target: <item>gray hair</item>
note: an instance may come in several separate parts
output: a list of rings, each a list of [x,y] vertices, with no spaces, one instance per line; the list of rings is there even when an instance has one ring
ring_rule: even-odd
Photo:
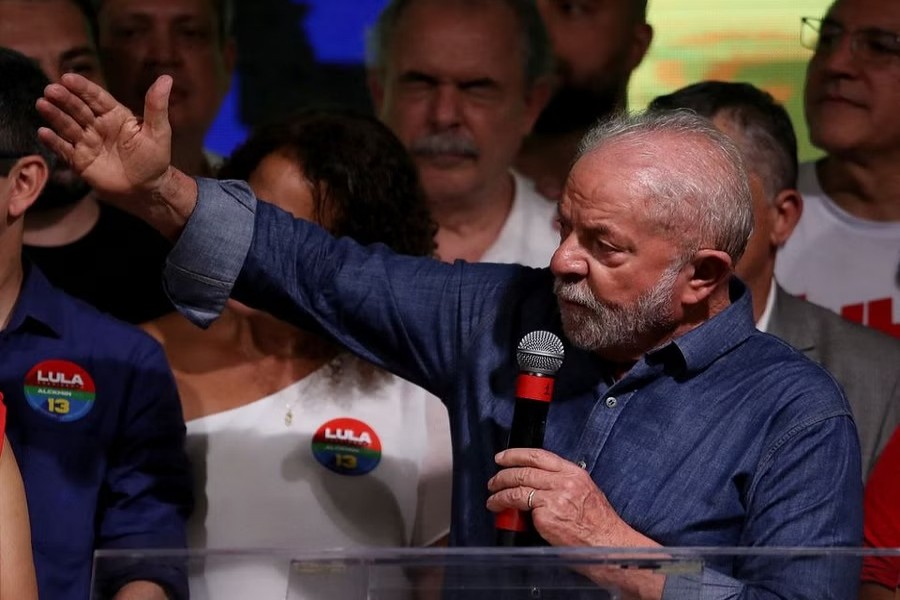
[[[506,5],[515,14],[521,40],[523,64],[526,84],[530,86],[540,78],[553,72],[555,63],[548,35],[540,15],[533,0],[439,0],[441,5],[457,4],[473,8],[482,8],[496,2]],[[383,10],[367,35],[367,47],[366,58],[367,66],[380,75],[383,74],[387,65],[389,45],[403,14],[416,0],[391,0]]]
[[[618,114],[592,128],[584,137],[577,152],[576,160],[603,147],[618,143],[630,144],[638,152],[653,159],[653,166],[643,169],[633,183],[637,193],[647,196],[647,217],[654,225],[679,242],[684,263],[703,246],[726,252],[736,264],[744,251],[753,226],[753,218],[750,188],[740,151],[726,135],[718,131],[707,119],[686,111]],[[688,142],[681,145],[678,153],[664,153],[653,141],[662,137],[676,137]]]

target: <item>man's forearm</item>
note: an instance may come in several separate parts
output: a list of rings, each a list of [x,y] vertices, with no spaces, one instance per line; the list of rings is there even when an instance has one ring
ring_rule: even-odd
[[[158,185],[151,193],[150,201],[146,204],[147,210],[137,215],[170,240],[175,241],[180,236],[198,201],[198,187],[195,180],[174,167],[170,166]]]

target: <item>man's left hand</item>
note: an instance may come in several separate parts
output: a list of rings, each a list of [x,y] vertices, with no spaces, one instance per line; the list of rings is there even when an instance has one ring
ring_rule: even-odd
[[[542,449],[512,448],[498,454],[494,460],[503,468],[487,483],[491,494],[486,507],[495,513],[510,508],[531,512],[535,530],[553,546],[617,546],[646,547],[659,545],[634,530],[618,516],[605,495],[595,484],[586,470],[552,453]]]

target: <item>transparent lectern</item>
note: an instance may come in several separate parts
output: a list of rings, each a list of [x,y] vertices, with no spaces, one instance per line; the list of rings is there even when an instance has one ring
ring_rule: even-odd
[[[95,556],[92,600],[105,600],[104,583],[132,570],[177,572],[190,582],[190,600],[415,600],[430,599],[477,600],[623,599],[629,597],[616,582],[648,574],[664,576],[663,599],[686,600],[736,597],[739,583],[728,575],[739,570],[772,573],[785,572],[829,574],[857,582],[863,555],[900,562],[900,549],[874,550],[855,548],[667,548],[645,549],[600,548],[543,548],[447,548],[433,549],[375,548],[310,552],[281,549],[149,551],[98,551]],[[826,600],[855,600],[855,590],[827,588],[819,577],[809,582],[798,576],[783,595],[776,589],[767,589],[767,598]]]

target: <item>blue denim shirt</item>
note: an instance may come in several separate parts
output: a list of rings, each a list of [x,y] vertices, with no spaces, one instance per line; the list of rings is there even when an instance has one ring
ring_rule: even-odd
[[[186,521],[193,504],[191,474],[184,446],[185,428],[175,382],[161,346],[139,329],[121,322],[54,288],[37,268],[29,266],[8,325],[0,333],[0,390],[8,409],[7,434],[22,472],[28,505],[40,597],[56,600],[86,600],[89,595],[95,549],[183,548],[186,543]],[[156,581],[168,589],[173,598],[187,598],[187,577],[182,567],[161,562],[124,565],[97,574],[98,598],[105,598],[129,580],[143,579]]]
[[[632,527],[665,546],[856,546],[861,540],[861,479],[858,441],[847,401],[829,374],[780,340],[755,330],[748,289],[736,278],[731,285],[732,303],[725,311],[674,341],[649,353],[615,383],[602,359],[568,344],[548,417],[544,448],[574,462],[581,462],[621,517]],[[511,265],[452,263],[394,255],[384,246],[361,247],[350,240],[335,240],[321,229],[256,200],[245,183],[199,180],[200,199],[168,262],[165,285],[182,312],[201,324],[215,317],[229,295],[293,323],[328,334],[353,351],[435,393],[448,405],[454,449],[452,544],[490,547],[496,540],[492,514],[486,510],[486,482],[498,470],[492,456],[505,446],[514,408],[515,348],[522,335],[541,328],[563,336],[550,272]],[[822,560],[783,563],[748,558],[720,563],[704,574],[704,598],[848,598],[854,595],[858,574],[830,570]],[[673,595],[679,583],[671,576],[666,591]]]

